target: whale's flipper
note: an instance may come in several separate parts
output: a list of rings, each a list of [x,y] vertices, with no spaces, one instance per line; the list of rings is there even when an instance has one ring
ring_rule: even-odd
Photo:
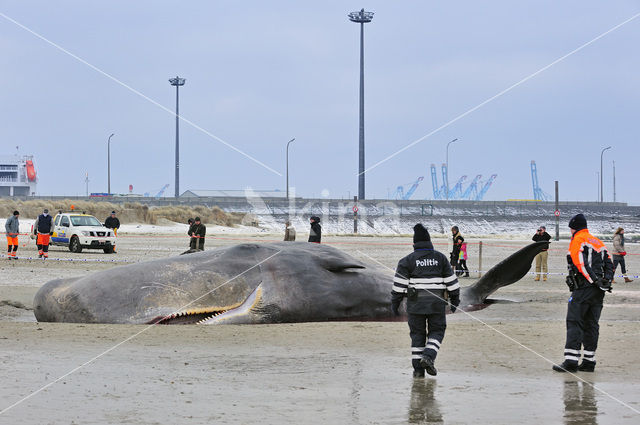
[[[496,265],[483,275],[481,279],[466,289],[464,300],[467,304],[479,304],[484,302],[488,296],[500,288],[516,282],[526,275],[530,269],[535,256],[544,249],[548,248],[549,242],[535,242],[517,251]]]

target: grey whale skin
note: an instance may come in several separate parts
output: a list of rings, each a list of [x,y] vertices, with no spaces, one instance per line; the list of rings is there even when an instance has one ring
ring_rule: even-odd
[[[112,268],[83,277],[52,280],[43,285],[34,297],[34,314],[39,322],[51,322],[146,324],[151,323],[174,324],[246,324],[325,321],[332,320],[394,320],[390,308],[390,294],[394,273],[369,262],[365,263],[331,246],[302,242],[280,242],[259,244],[242,244],[180,256]],[[484,303],[487,297],[499,288],[517,281],[527,273],[535,256],[547,243],[539,242],[522,248],[495,266],[471,286],[461,288],[461,308]]]

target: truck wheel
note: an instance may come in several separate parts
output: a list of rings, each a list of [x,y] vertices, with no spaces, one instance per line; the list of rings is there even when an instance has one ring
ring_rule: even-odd
[[[114,248],[111,246],[112,247],[105,248],[103,249],[104,253],[108,254],[112,254],[114,252]]]
[[[69,248],[70,251],[76,253],[81,253],[82,251],[82,247],[77,236],[73,236],[70,241]]]

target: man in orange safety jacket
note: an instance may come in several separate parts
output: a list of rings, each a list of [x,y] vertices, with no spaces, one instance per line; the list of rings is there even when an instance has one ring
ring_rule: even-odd
[[[564,353],[564,360],[562,364],[553,366],[553,370],[560,372],[574,372],[578,371],[593,372],[596,364],[595,356],[599,335],[599,320],[603,306],[604,292],[611,292],[611,282],[613,278],[613,264],[610,256],[603,242],[589,233],[586,219],[583,214],[578,214],[570,220],[569,225],[572,235],[567,258],[569,273],[566,280],[571,292],[569,300],[566,321],[567,332]],[[578,364],[582,356],[582,363]]]

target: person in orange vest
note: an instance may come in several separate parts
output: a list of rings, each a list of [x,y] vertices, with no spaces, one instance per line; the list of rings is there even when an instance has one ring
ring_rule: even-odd
[[[611,292],[611,282],[613,278],[613,262],[603,242],[589,233],[585,216],[578,214],[570,220],[569,225],[572,235],[567,258],[569,272],[566,281],[571,293],[568,305],[566,321],[566,342],[564,352],[564,361],[559,365],[553,365],[553,370],[559,372],[574,372],[578,371],[593,372],[596,364],[595,356],[599,335],[599,320],[603,306],[604,292]],[[582,356],[582,363],[578,364]]]
[[[50,240],[50,237],[53,233],[53,227],[52,218],[49,214],[48,209],[44,209],[42,214],[38,216],[34,224],[33,230],[35,235],[37,236],[36,243],[38,248],[39,258],[48,258],[48,252]]]
[[[9,260],[13,259],[17,259],[16,254],[18,247],[19,243],[18,239],[19,229],[19,211],[14,211],[12,216],[7,219],[5,225],[5,229],[7,238],[8,250],[7,256]]]

